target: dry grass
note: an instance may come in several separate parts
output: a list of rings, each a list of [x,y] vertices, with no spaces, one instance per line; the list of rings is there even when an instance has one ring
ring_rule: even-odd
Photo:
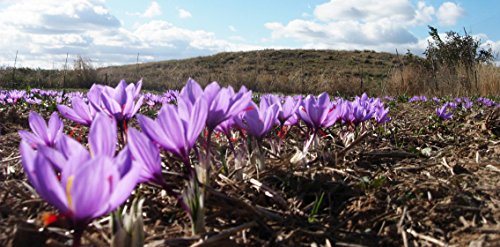
[[[237,88],[243,85],[256,92],[276,92],[288,94],[299,94],[328,92],[334,95],[352,96],[367,92],[372,95],[459,95],[500,95],[500,68],[489,65],[478,65],[475,69],[476,73],[469,73],[463,68],[443,68],[435,72],[421,65],[422,59],[414,56],[413,61],[405,61],[406,57],[393,54],[368,51],[302,50],[263,50],[259,51],[219,53],[215,55],[195,58],[100,68],[96,72],[97,82],[104,84],[115,85],[121,78],[133,82],[143,78],[145,89],[153,90],[180,89],[189,77],[193,78],[203,85],[216,81],[223,85],[231,85]],[[68,71],[65,86],[63,82],[63,71],[18,68],[15,75],[19,82],[13,83],[11,69],[0,69],[0,87],[43,87],[88,88],[90,82],[83,81],[76,71]]]
[[[325,91],[334,94],[338,92],[342,94],[356,94],[363,90],[369,90],[379,85],[386,79],[395,59],[395,55],[388,53],[379,53],[371,51],[299,50],[264,50],[260,51],[222,53],[211,56],[180,60],[149,63],[137,65],[118,66],[99,69],[98,73],[101,80],[107,76],[109,82],[113,82],[123,78],[133,81],[144,77],[145,86],[154,89],[180,88],[190,76],[195,79],[201,84],[205,85],[213,81],[217,81],[224,85],[230,84],[236,87],[244,85],[254,91],[263,92],[302,93],[319,93]],[[363,87],[360,86],[363,80]]]
[[[477,66],[476,71],[477,69],[478,77],[478,89],[480,94],[483,95],[500,95],[500,68],[495,66]]]
[[[457,96],[490,95],[500,95],[500,68],[492,65],[476,65],[474,71],[468,73],[466,69],[462,67],[454,68],[444,68],[440,69],[434,74],[424,67],[417,64],[413,64],[392,71],[389,77],[387,85],[387,94],[392,95],[417,95],[440,96],[450,95]]]

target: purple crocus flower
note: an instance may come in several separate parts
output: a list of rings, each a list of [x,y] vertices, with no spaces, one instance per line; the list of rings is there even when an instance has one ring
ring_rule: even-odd
[[[395,100],[396,99],[392,96],[384,96],[384,100],[389,101],[390,102]]]
[[[442,120],[447,120],[452,118],[453,116],[452,112],[447,111],[449,106],[449,103],[445,103],[442,107],[436,109],[436,113],[437,117],[438,117]]]
[[[161,147],[183,159],[184,162],[189,161],[189,153],[204,127],[207,117],[207,103],[204,97],[199,97],[193,106],[185,102],[184,98],[179,98],[177,107],[169,104],[163,105],[157,117],[156,121],[142,115],[138,115],[138,120],[141,127],[145,134],[152,140],[160,145]]]
[[[79,236],[89,222],[114,210],[128,198],[135,186],[139,177],[140,169],[131,162],[130,156],[127,147],[114,157],[116,142],[116,124],[106,116],[98,115],[91,127],[89,139],[91,154],[77,142],[67,142],[66,144],[71,146],[65,148],[78,150],[67,157],[61,154],[56,157],[52,156],[60,151],[46,146],[41,147],[38,151],[33,150],[25,140],[20,143],[20,150],[23,166],[30,182],[41,197],[59,210],[61,214],[71,220],[76,233],[75,241],[79,241]],[[54,166],[62,168],[60,172],[61,176],[59,180],[54,170]]]
[[[279,108],[278,104],[274,104],[266,108],[265,104],[261,104],[260,108],[252,102],[251,105],[251,109],[244,113],[241,118],[238,117],[234,118],[237,125],[241,128],[245,129],[251,135],[258,139],[262,139],[271,129],[276,121]]]
[[[263,102],[268,106],[272,105],[273,104],[277,104],[279,108],[278,110],[278,114],[277,119],[281,125],[285,125],[287,123],[288,119],[295,115],[302,102],[302,98],[300,97],[296,99],[293,98],[295,97],[290,96],[286,96],[283,100],[279,97],[275,95],[267,95],[261,97],[261,103]]]
[[[97,110],[91,105],[84,102],[82,98],[76,97],[72,97],[72,108],[64,105],[58,105],[57,107],[59,112],[66,118],[71,120],[75,122],[86,126],[90,126],[97,112]]]
[[[473,104],[473,103],[470,99],[466,98],[464,101],[463,106],[463,108],[468,109],[472,108]]]
[[[7,98],[7,93],[3,92],[0,92],[0,103],[4,105]]]
[[[183,98],[188,108],[191,108],[199,97],[205,97],[208,107],[208,113],[206,121],[206,127],[211,131],[215,129],[219,124],[228,119],[233,117],[247,108],[251,100],[252,93],[242,86],[237,94],[232,87],[222,88],[219,86],[217,82],[213,82],[206,87],[204,91],[198,83],[192,79],[189,79],[185,87],[181,91],[178,98]]]
[[[378,98],[371,100],[370,107],[373,112],[374,112],[373,116],[376,121],[378,124],[385,123],[391,120],[391,119],[388,115],[389,111],[389,107],[385,108],[384,107],[384,103]]]
[[[231,132],[231,130],[236,123],[235,122],[233,118],[229,118],[231,119],[228,119],[218,125],[215,130],[216,130],[223,133],[227,136],[230,136]]]
[[[358,99],[351,103],[351,104],[353,108],[354,124],[357,125],[372,118],[373,114],[375,113],[372,109],[370,104],[369,103],[366,99],[360,98],[362,99]]]
[[[29,115],[29,123],[32,133],[24,130],[19,131],[19,134],[23,140],[24,140],[33,147],[44,146],[54,146],[57,141],[61,137],[63,129],[63,123],[59,118],[56,112],[53,112],[47,124],[45,121],[38,113],[31,111]]]
[[[479,104],[480,103],[485,106],[489,107],[497,105],[495,103],[495,102],[488,98],[480,97],[476,100]]]
[[[338,117],[342,122],[344,124],[353,124],[355,120],[354,114],[353,111],[352,102],[346,100],[340,99],[336,101],[336,106],[338,113],[337,112]]]
[[[313,129],[316,131],[321,128],[325,128],[329,127],[333,125],[337,119],[337,109],[332,107],[329,96],[326,92],[319,95],[317,99],[311,95],[307,96],[304,100],[298,111],[301,119],[305,122],[308,127]]]
[[[15,104],[18,100],[24,97],[26,93],[24,90],[12,90],[8,92],[9,96],[8,94],[7,102],[11,104]]]
[[[31,105],[40,105],[42,102],[42,100],[38,98],[31,98],[25,97],[24,99],[26,103],[30,104]]]
[[[164,186],[165,182],[162,175],[162,171],[160,155],[158,147],[145,135],[134,128],[130,128],[128,132],[128,143],[131,154],[133,158],[133,162],[142,168],[140,173],[139,182],[152,182]]]
[[[427,101],[427,97],[425,96],[412,96],[414,97],[410,98],[408,102],[419,102],[417,101],[425,102]]]
[[[140,96],[138,100],[134,101],[139,95],[140,89],[141,89],[142,81],[137,82],[137,86],[132,83],[128,85],[123,79],[115,88],[110,87],[106,86],[101,89],[101,93],[100,97],[104,111],[115,118],[118,121],[126,121],[134,116],[139,109],[142,104],[143,100],[143,96]]]
[[[299,121],[298,111],[293,114],[285,121],[284,126],[291,126],[296,125]]]

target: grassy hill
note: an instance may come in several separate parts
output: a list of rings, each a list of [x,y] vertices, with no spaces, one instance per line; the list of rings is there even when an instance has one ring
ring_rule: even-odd
[[[394,54],[370,51],[302,50],[263,50],[244,52],[226,52],[208,56],[185,59],[106,67],[94,69],[88,60],[76,60],[72,69],[68,71],[18,68],[14,72],[12,68],[0,68],[0,88],[24,88],[28,86],[46,88],[88,88],[95,82],[115,86],[122,78],[131,83],[143,78],[145,90],[153,90],[180,89],[190,76],[203,85],[216,81],[223,85],[231,85],[236,88],[243,85],[256,92],[275,92],[288,94],[307,93],[317,94],[325,91],[335,95],[354,95],[366,92],[372,95],[415,95],[419,94],[432,95],[498,95],[500,91],[500,68],[492,64],[478,64],[472,69],[473,73],[461,66],[453,67],[443,66],[434,71],[422,58],[412,55],[398,56]]]
[[[146,89],[162,90],[181,87],[190,76],[204,85],[215,80],[224,85],[231,85],[238,88],[242,85],[259,92],[308,93],[317,93],[325,91],[332,93],[352,94],[376,88],[382,87],[389,77],[392,71],[399,66],[399,58],[394,54],[369,51],[301,50],[260,50],[262,51],[238,52],[225,52],[210,56],[179,60],[175,60],[119,66],[114,66],[97,69],[97,76],[98,80],[107,84],[113,84],[123,78],[132,82],[142,78]]]

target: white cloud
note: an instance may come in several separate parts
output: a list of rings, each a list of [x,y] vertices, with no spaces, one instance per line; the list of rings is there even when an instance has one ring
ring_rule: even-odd
[[[233,25],[229,25],[228,28],[231,32],[236,32],[237,30]]]
[[[55,0],[43,0],[39,5],[23,1],[15,2],[0,10],[0,61],[0,66],[12,66],[16,51],[19,50],[18,67],[33,67],[52,68],[53,64],[58,68],[63,67],[67,52],[71,61],[78,55],[91,58],[95,65],[100,66],[119,64],[134,63],[138,52],[143,62],[206,55],[224,51],[251,50],[264,48],[245,44],[243,40],[234,39],[226,40],[219,38],[212,32],[182,28],[165,21],[152,20],[145,23],[138,23],[129,29],[123,27],[118,19],[110,13],[102,1],[90,0],[74,0],[62,2]]]
[[[439,8],[437,12],[437,16],[440,24],[444,26],[451,26],[455,25],[458,19],[463,16],[465,12],[463,8],[460,6],[454,3],[450,2],[444,2]]]
[[[146,43],[152,46],[159,47],[159,49],[170,48],[174,52],[183,52],[178,48],[184,48],[184,54],[181,54],[181,57],[192,56],[201,53],[208,53],[220,51],[226,51],[243,50],[258,49],[262,47],[240,44],[234,44],[224,40],[216,38],[214,33],[201,30],[190,30],[177,27],[172,24],[165,21],[157,21],[151,21],[137,28],[134,32],[134,34]]]
[[[435,14],[435,10],[433,6],[429,6],[423,1],[419,1],[417,4],[417,8],[415,12],[415,24],[428,24],[432,22],[433,21],[433,17]]]
[[[162,14],[160,5],[155,1],[154,0],[151,4],[145,11],[142,15],[144,17],[150,18],[153,17],[158,16]]]
[[[500,52],[500,40],[498,41],[494,41],[487,39],[482,39],[483,41],[481,48],[486,49],[487,49],[491,48],[496,60],[500,63],[500,56],[499,58]]]
[[[329,0],[328,2],[315,6],[313,13],[315,18],[309,18],[295,19],[285,23],[275,22],[266,23],[265,27],[271,31],[271,41],[284,40],[291,40],[301,44],[301,48],[324,49],[367,49],[394,52],[396,48],[402,52],[410,49],[415,53],[421,55],[427,45],[427,38],[419,38],[413,34],[414,27],[431,25],[437,17],[440,23],[448,25],[455,23],[458,18],[464,14],[463,8],[456,4],[449,2],[445,2],[437,9],[423,0],[417,2],[410,0],[352,0],[348,1],[342,0]]]
[[[354,47],[360,48],[367,47],[393,47],[397,45],[405,45],[418,43],[418,39],[409,31],[411,27],[419,23],[431,21],[434,9],[419,1],[418,6],[413,6],[409,0],[389,0],[385,1],[371,0],[353,0],[349,1],[337,0],[330,0],[329,2],[316,6],[314,10],[315,19],[308,20],[302,19],[296,19],[284,24],[275,22],[268,23],[264,26],[272,31],[271,35],[272,39],[291,39],[305,43],[304,48],[314,48],[315,44],[322,48],[348,49]]]
[[[339,0],[331,0],[327,3],[317,5],[314,11],[315,16],[322,21],[331,21],[354,20],[371,21],[378,20],[382,18],[388,18],[394,20],[401,20],[405,21],[412,18],[414,13],[414,10],[410,2],[406,0],[386,0],[382,1],[376,0],[353,0],[349,1]]]
[[[188,18],[192,17],[192,14],[188,11],[184,9],[179,9],[178,12],[179,17],[185,19],[183,18]]]

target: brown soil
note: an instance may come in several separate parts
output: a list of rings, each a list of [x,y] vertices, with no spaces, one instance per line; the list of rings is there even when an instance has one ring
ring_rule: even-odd
[[[202,236],[191,236],[189,218],[176,204],[176,199],[165,195],[156,187],[141,185],[138,190],[145,199],[145,241],[148,246],[184,246],[194,244],[205,246],[229,246],[238,245],[261,246],[494,246],[500,246],[500,139],[492,133],[495,126],[490,123],[499,120],[491,109],[476,109],[464,114],[457,114],[445,125],[433,126],[434,104],[397,103],[391,110],[392,121],[382,129],[375,130],[341,156],[332,155],[343,148],[337,138],[332,141],[324,136],[324,151],[306,165],[291,165],[289,161],[295,145],[301,149],[304,136],[299,129],[291,130],[286,139],[287,152],[280,158],[268,155],[266,170],[257,175],[250,166],[243,171],[256,180],[238,180],[231,166],[228,173],[213,174],[207,201],[207,233]],[[17,148],[19,143],[17,130],[26,128],[27,111],[19,110],[17,115],[2,113],[0,121],[0,154],[1,162],[0,185],[0,246],[61,246],[70,242],[72,236],[61,224],[42,229],[40,218],[43,212],[53,212],[53,208],[39,198],[30,186],[23,173]],[[84,246],[108,246],[110,237],[107,219],[102,219],[89,226],[83,237]],[[322,193],[323,199],[315,215],[311,212]],[[179,179],[165,175],[174,183]],[[264,186],[255,186],[257,180]]]

